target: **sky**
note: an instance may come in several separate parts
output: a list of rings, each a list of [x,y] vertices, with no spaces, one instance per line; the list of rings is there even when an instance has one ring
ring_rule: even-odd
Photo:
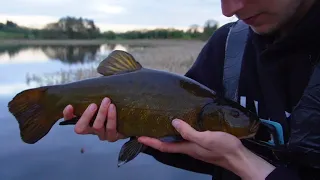
[[[170,27],[180,29],[188,29],[192,24],[196,24],[203,26],[206,20],[211,19],[216,20],[221,25],[236,20],[234,17],[230,18],[223,16],[220,7],[220,0],[6,0],[1,3],[0,10],[0,22],[5,22],[9,20],[13,21],[23,26],[27,26],[36,28],[40,28],[49,23],[58,21],[60,17],[70,16],[88,18],[94,20],[96,25],[103,31],[110,30],[122,32],[127,30],[140,29],[166,28]]]

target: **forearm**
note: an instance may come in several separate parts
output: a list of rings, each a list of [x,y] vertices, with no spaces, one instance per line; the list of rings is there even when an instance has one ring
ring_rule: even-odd
[[[266,161],[260,157],[256,155],[247,149],[248,148],[243,147],[234,155],[229,156],[226,164],[227,168],[245,180],[272,180],[285,179],[296,180],[300,179],[294,172],[286,168],[282,167],[276,167],[270,164]]]
[[[144,153],[152,156],[158,161],[164,164],[178,168],[198,173],[213,175],[214,171],[216,167],[215,165],[198,160],[184,154],[164,153],[150,147],[148,147],[146,151]]]
[[[244,147],[243,147],[239,149],[235,155],[230,155],[227,159],[227,164],[232,172],[233,172],[244,179],[245,180],[251,180],[256,179],[254,180],[265,179],[275,168],[275,167],[267,162]]]

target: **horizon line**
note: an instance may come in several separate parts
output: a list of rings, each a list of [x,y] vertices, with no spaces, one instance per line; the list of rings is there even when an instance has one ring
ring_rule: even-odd
[[[141,30],[167,29],[174,29],[186,31],[187,30],[191,28],[189,27],[195,24],[199,25],[199,30],[202,31],[203,30],[203,26],[205,22],[197,23],[191,23],[190,25],[186,26],[161,25],[150,25],[128,24],[116,24],[99,22],[89,18],[83,17],[81,18],[93,20],[96,26],[99,28],[100,32],[104,32],[111,31],[119,33],[130,31]],[[6,23],[7,21],[11,21],[22,27],[38,29],[42,29],[48,24],[58,22],[61,18],[66,17],[73,17],[78,18],[80,17],[68,15],[58,18],[50,16],[31,16],[33,17],[12,15],[11,16],[0,14],[0,22]],[[217,17],[215,18],[211,18],[211,20],[213,20],[217,22],[219,27],[225,24],[226,23],[234,21],[233,18],[227,18]],[[208,20],[210,19],[209,17]]]

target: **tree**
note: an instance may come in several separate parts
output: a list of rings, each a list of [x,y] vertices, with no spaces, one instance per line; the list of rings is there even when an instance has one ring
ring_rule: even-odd
[[[80,17],[79,18],[67,16],[67,17],[60,18],[58,22],[52,23],[46,25],[45,29],[51,31],[59,32],[62,34],[66,35],[67,38],[72,39],[87,39],[98,38],[100,35],[100,31],[98,27],[97,28],[93,20]]]
[[[202,39],[207,40],[218,28],[218,22],[214,20],[210,19],[206,21],[204,25]]]

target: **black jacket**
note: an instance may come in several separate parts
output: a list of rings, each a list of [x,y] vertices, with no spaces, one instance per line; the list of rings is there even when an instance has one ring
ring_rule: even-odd
[[[282,166],[281,163],[274,163],[277,167],[267,178],[268,180],[285,178],[292,179],[320,179],[320,176],[315,174],[320,169],[312,169],[307,166],[309,161],[314,160],[314,167],[320,166],[320,156],[310,156],[303,152],[310,152],[314,154],[320,154],[320,87],[316,82],[314,88],[310,88],[307,92],[304,92],[307,86],[316,63],[320,54],[320,2],[316,2],[314,6],[295,28],[283,40],[275,41],[273,36],[260,36],[250,31],[247,45],[244,53],[244,57],[240,79],[239,90],[239,97],[246,102],[242,104],[257,113],[261,118],[276,121],[288,121],[290,138],[286,138],[286,142],[288,142],[291,149],[301,153],[294,153],[286,158],[293,164],[289,166]],[[223,95],[223,91],[222,78],[226,38],[232,22],[223,26],[216,31],[208,41],[200,53],[196,61],[186,75],[216,91],[218,94]],[[199,161],[185,155],[162,153],[150,148],[145,153],[149,154],[162,163],[172,166],[192,171],[211,175],[216,179],[240,179],[236,175],[221,168],[204,162]],[[265,157],[272,156],[265,148],[247,142],[243,142],[245,146],[254,152]],[[300,101],[301,97],[304,97],[300,110],[292,111]],[[264,137],[265,132],[261,131],[258,136]],[[255,102],[259,104],[255,108]],[[320,79],[320,76],[314,80]]]

